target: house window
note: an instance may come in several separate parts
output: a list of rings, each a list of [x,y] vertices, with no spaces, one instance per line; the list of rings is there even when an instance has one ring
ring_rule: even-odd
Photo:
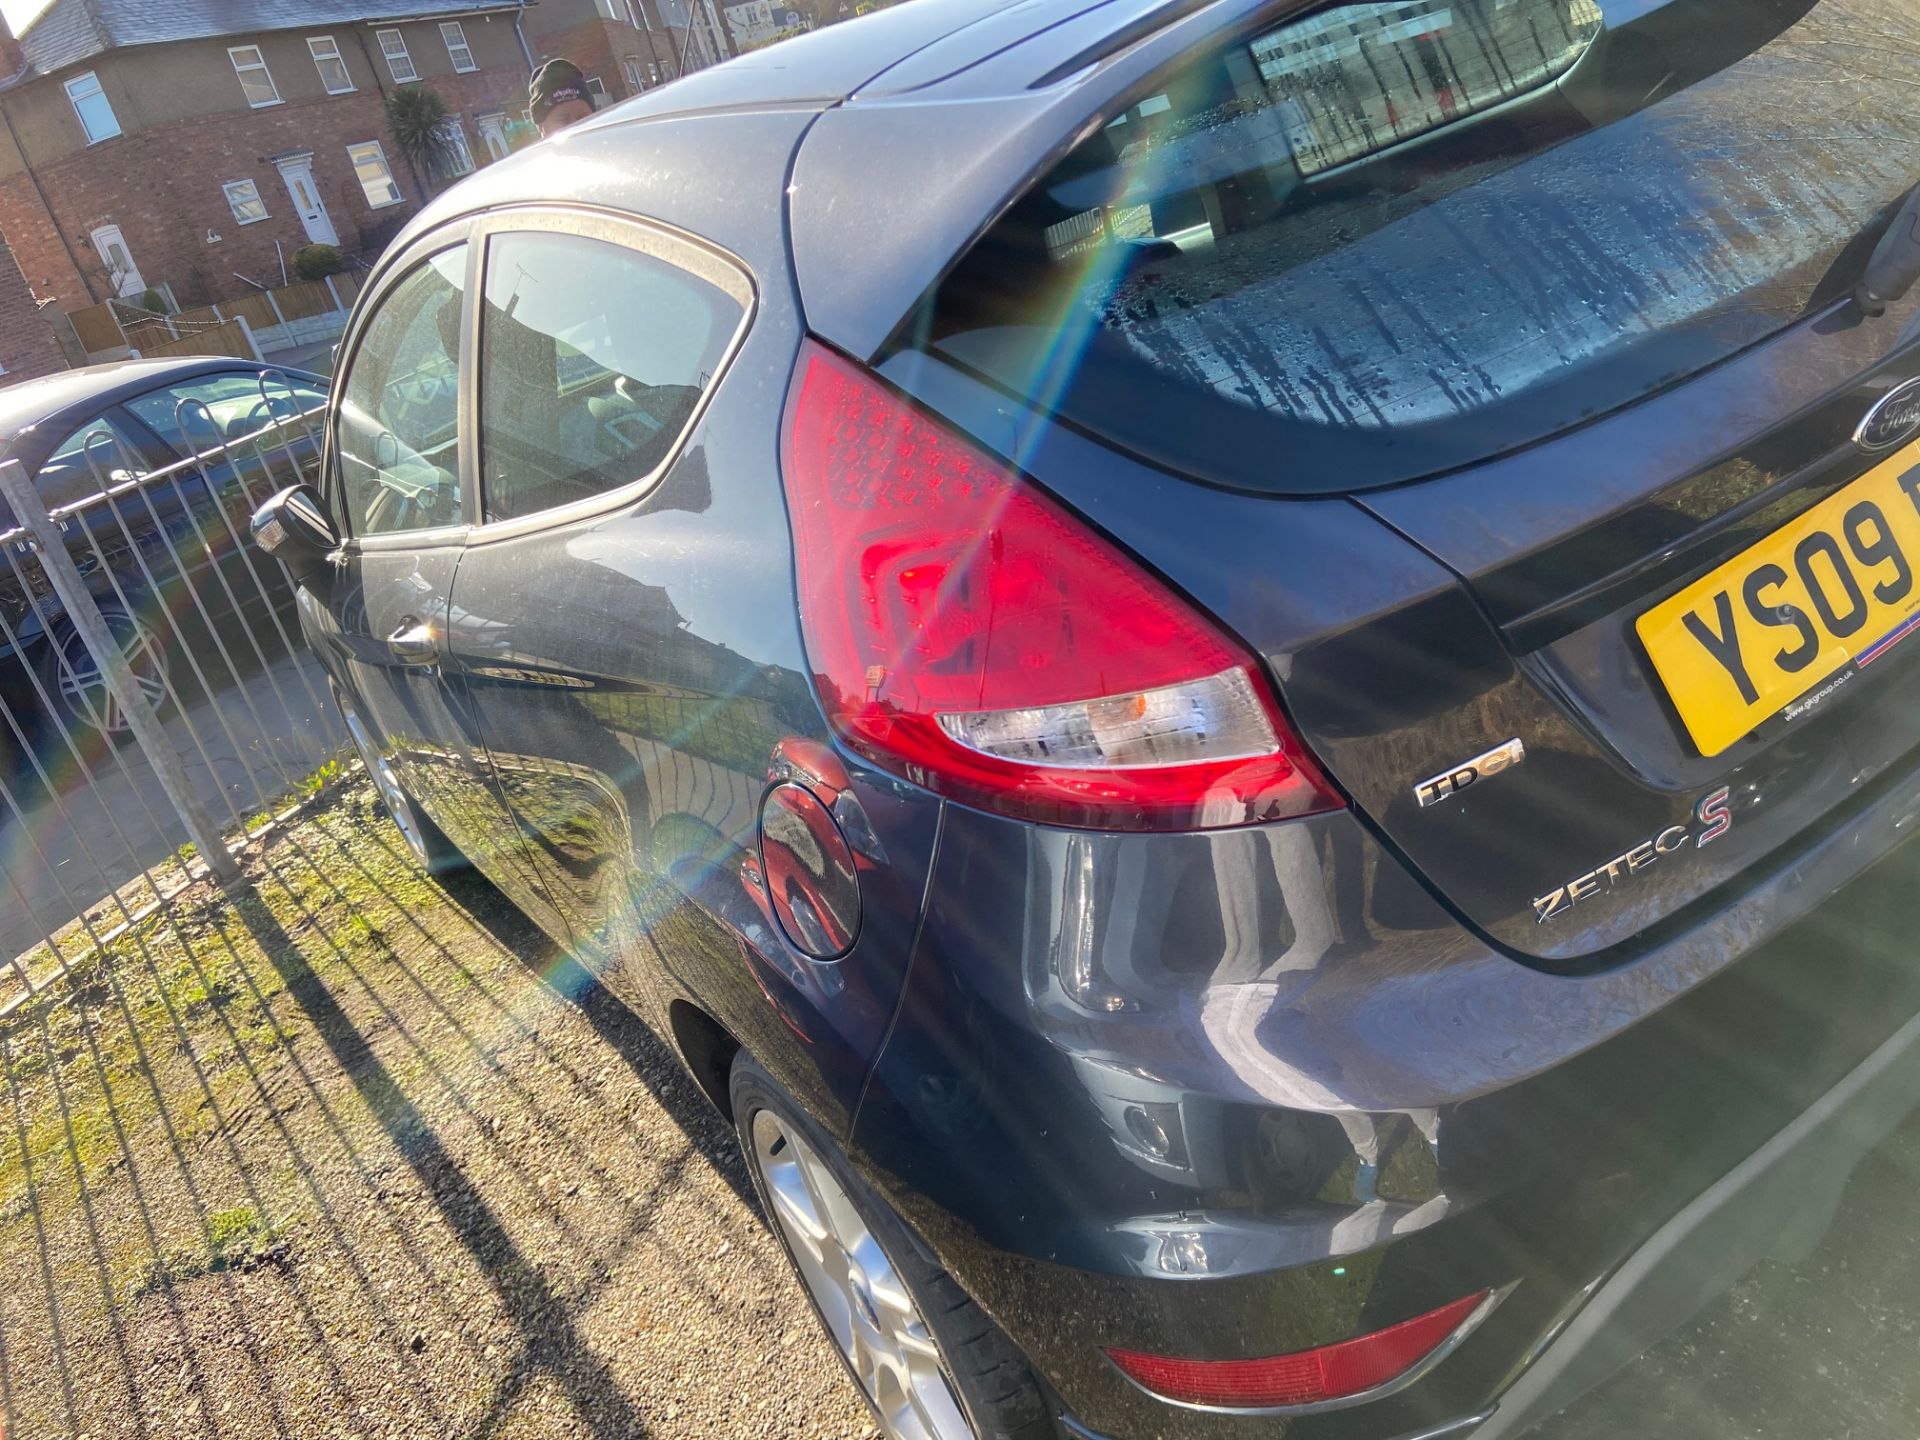
[[[259,47],[255,46],[229,47],[228,53],[250,107],[257,108],[279,104],[281,99]]]
[[[307,38],[307,44],[328,95],[352,93],[356,88],[335,40],[330,35]]]
[[[347,146],[348,154],[370,207],[376,209],[400,203],[403,198],[385,159],[383,149],[379,142],[371,141]]]
[[[623,69],[630,93],[638,95],[646,88],[641,65],[638,59],[630,57],[623,60]]]
[[[419,77],[411,59],[402,32],[397,29],[382,29],[377,32],[377,38],[391,75],[396,83],[412,83]]]
[[[593,106],[597,109],[603,106],[607,101],[608,97],[606,88],[604,83],[598,76],[586,78],[586,90]]]
[[[464,176],[472,173],[476,167],[461,123],[457,117],[449,117],[438,129],[445,148],[444,160],[449,176]]]
[[[476,70],[478,67],[465,36],[462,24],[458,21],[440,22],[439,28],[456,72],[464,73]]]
[[[619,0],[595,0],[597,11],[602,18],[609,20],[618,20],[623,18],[618,11]]]
[[[251,178],[223,183],[222,188],[235,220],[242,225],[255,223],[269,218],[267,209],[255,183]]]
[[[95,73],[87,72],[65,81],[65,90],[90,145],[122,134],[116,117]]]

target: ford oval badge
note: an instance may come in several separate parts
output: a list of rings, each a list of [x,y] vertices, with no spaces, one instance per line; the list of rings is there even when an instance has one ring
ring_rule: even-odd
[[[1884,396],[1868,413],[1855,434],[1855,444],[1869,453],[1879,453],[1892,450],[1920,435],[1920,377],[1903,383]]]

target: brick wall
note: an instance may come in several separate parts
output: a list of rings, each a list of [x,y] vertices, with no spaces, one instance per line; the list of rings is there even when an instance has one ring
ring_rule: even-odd
[[[627,82],[622,63],[627,58],[640,60],[643,76],[649,73],[649,64],[657,58],[663,82],[679,74],[680,50],[686,32],[655,28],[650,46],[648,33],[627,24],[597,18],[544,33],[529,32],[528,39],[538,61],[561,56],[574,62],[588,77],[597,77],[605,84],[610,101],[628,98],[635,92]],[[697,50],[688,58],[688,69],[698,68],[700,62]]]
[[[66,368],[66,362],[48,320],[41,315],[26,282],[9,249],[0,244],[0,367],[6,372],[0,376],[0,386]]]
[[[0,178],[0,242],[11,249],[15,262],[36,294],[58,298],[62,309],[85,305],[95,298],[90,296],[54,225],[25,172]]]
[[[311,149],[313,178],[342,247],[350,251],[381,241],[422,202],[421,186],[387,132],[382,93],[365,88],[351,95],[288,103],[268,109],[207,115],[131,132],[38,167],[41,187],[99,299],[111,294],[107,273],[87,238],[102,224],[118,225],[144,282],[169,284],[183,307],[232,296],[249,288],[239,275],[269,286],[280,283],[280,263],[310,241],[277,167],[268,156]],[[21,268],[42,294],[52,294],[64,310],[86,305],[91,299],[25,175],[0,181],[0,231],[16,249]],[[487,156],[474,121],[477,114],[525,107],[525,76],[516,64],[430,79],[431,86],[460,117],[476,162]],[[347,154],[348,144],[379,140],[404,201],[387,209],[370,207]],[[252,179],[267,207],[268,219],[244,225],[235,219],[221,188],[224,181]]]

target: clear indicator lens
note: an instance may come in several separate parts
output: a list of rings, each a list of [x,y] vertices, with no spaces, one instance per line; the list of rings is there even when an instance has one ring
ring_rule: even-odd
[[[1264,707],[1244,670],[1234,669],[1198,680],[1133,693],[1042,707],[939,715],[939,726],[958,743],[985,754],[1016,762],[1067,768],[1136,768],[1251,758],[1273,754],[1281,747]]]

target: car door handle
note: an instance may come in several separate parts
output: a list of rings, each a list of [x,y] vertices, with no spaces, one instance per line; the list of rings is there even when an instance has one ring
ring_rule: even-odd
[[[410,616],[387,639],[388,650],[396,660],[405,665],[431,665],[439,662],[440,654],[430,625]]]

